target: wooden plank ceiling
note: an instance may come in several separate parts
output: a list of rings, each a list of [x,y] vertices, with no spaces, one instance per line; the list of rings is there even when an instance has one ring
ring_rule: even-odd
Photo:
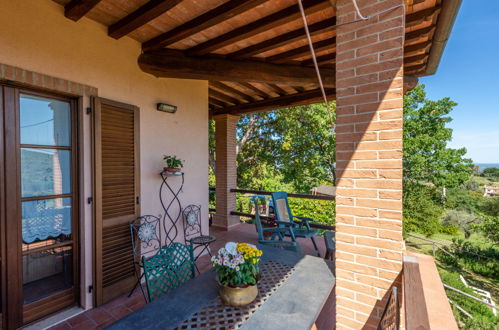
[[[108,36],[117,39],[127,36],[141,42],[144,53],[139,57],[139,64],[143,70],[159,77],[171,77],[209,80],[209,105],[211,113],[231,113],[238,114],[275,108],[282,106],[319,102],[321,98],[301,18],[296,0],[61,0],[52,0],[64,6],[66,17],[76,21],[85,16],[108,27]],[[432,45],[432,40],[441,9],[441,0],[406,0],[405,74],[418,76],[424,73]],[[335,98],[334,86],[336,19],[332,0],[303,0],[311,33],[322,75],[326,81],[326,90],[330,100]]]

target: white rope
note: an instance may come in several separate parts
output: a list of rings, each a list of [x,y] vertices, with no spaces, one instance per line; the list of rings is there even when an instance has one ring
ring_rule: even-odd
[[[306,16],[303,5],[301,0],[297,0],[300,10],[302,18],[304,23],[304,27],[306,34],[313,62],[317,75],[320,88],[325,104],[328,113],[332,128],[330,133],[334,134],[335,130],[335,125],[332,116],[331,111],[325,90],[317,61],[316,56],[311,37],[308,27],[308,24]]]
[[[368,20],[369,18],[369,16],[364,16],[362,15],[358,6],[356,0],[352,0],[354,6],[356,10],[358,15],[361,19],[362,20]]]

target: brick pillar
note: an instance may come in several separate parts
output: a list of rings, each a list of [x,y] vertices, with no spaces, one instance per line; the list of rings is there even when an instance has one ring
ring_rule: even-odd
[[[337,0],[337,55],[336,59],[337,117],[337,196],[336,217],[337,241],[336,264],[336,320],[338,329],[351,328],[376,328],[385,305],[388,289],[394,284],[399,285],[404,245],[402,235],[402,139],[403,97],[403,54],[405,19],[402,0],[357,0],[362,14],[370,16],[369,20],[348,24],[358,18],[351,0]],[[387,13],[376,14],[391,8]]]
[[[216,158],[216,169],[215,173],[216,179],[216,213],[213,220],[213,225],[223,229],[229,230],[240,223],[239,216],[230,216],[230,212],[236,210],[236,195],[229,190],[237,187],[237,174],[236,151],[237,140],[236,139],[236,127],[239,117],[227,114],[213,116],[215,122]]]

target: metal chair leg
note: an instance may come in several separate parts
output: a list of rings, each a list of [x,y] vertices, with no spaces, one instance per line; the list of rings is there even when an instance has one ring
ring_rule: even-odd
[[[197,266],[196,262],[198,258],[202,255],[205,250],[207,250],[208,253],[211,258],[212,256],[211,252],[209,248],[209,244],[199,244],[201,245],[197,245],[194,249],[198,248],[199,247],[203,247],[203,248],[199,254],[195,257],[194,262],[195,267],[199,275],[200,275],[200,272]]]
[[[318,257],[322,256],[320,254],[320,252],[313,236],[310,237],[312,241],[314,247],[317,252]]]
[[[148,300],[143,288],[143,287],[141,283],[142,278],[144,277],[144,273],[142,273],[139,277],[136,271],[136,273],[137,281],[134,286],[132,290],[130,292],[128,296],[129,299],[135,290],[136,290],[137,286],[139,286],[141,290],[144,297],[146,304],[148,301]]]

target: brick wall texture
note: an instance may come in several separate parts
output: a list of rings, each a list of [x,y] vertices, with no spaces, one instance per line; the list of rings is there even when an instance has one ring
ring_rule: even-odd
[[[226,114],[213,116],[215,121],[216,165],[216,212],[213,221],[213,225],[228,230],[232,227],[240,223],[239,217],[230,215],[230,212],[236,210],[236,194],[230,192],[230,189],[237,187],[237,167],[236,158],[237,154],[236,149],[237,144],[236,133],[236,126],[240,116]]]
[[[97,96],[97,88],[77,83],[67,80],[27,70],[17,67],[0,63],[0,81],[16,83],[18,85],[24,85],[28,87],[34,87],[39,89],[61,93],[76,96]]]
[[[362,14],[371,17],[366,21],[348,23],[359,19],[351,0],[337,0],[337,55],[336,59],[337,117],[337,196],[336,217],[337,239],[336,268],[337,281],[336,290],[336,320],[338,329],[376,328],[386,301],[387,290],[394,284],[400,285],[399,277],[402,267],[402,255],[404,247],[402,236],[402,134],[403,102],[403,53],[405,18],[402,0],[357,0]]]

